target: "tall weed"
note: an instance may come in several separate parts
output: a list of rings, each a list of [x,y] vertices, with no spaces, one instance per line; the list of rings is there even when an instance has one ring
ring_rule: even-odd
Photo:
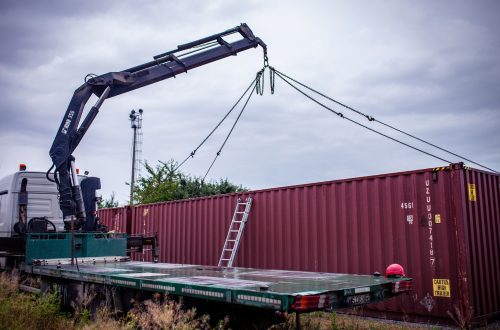
[[[45,294],[33,295],[35,294],[26,294],[18,291],[19,278],[14,274],[2,273],[0,275],[0,329],[65,329],[70,323],[67,317],[59,311],[59,298],[58,293],[53,291]]]

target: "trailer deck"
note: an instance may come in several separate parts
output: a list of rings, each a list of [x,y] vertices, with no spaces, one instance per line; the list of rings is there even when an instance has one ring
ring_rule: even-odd
[[[411,289],[411,278],[388,278],[381,276],[336,274],[332,273],[255,269],[249,268],[228,268],[209,266],[163,263],[137,262],[122,256],[110,257],[77,258],[72,266],[69,259],[43,259],[33,260],[33,265],[25,265],[25,271],[39,275],[64,280],[110,285],[123,288],[155,292],[178,296],[184,296],[268,309],[279,310],[285,312],[298,311],[305,312],[368,304],[393,297]]]

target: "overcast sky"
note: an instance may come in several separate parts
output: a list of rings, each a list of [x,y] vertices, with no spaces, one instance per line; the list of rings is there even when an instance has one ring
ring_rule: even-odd
[[[185,43],[246,23],[268,45],[270,64],[285,73],[367,114],[500,171],[500,2],[496,1],[109,1],[4,1],[0,3],[0,177],[14,172],[20,163],[27,163],[29,170],[45,171],[51,164],[48,152],[74,90],[81,85],[86,74],[119,71],[151,60],[153,56]],[[222,177],[251,189],[256,189],[438,166],[445,163],[387,140],[327,112],[277,80],[275,95],[254,96],[208,178],[215,179]],[[144,109],[143,134],[143,159],[153,164],[159,160],[182,159],[202,140],[237,99],[262,66],[262,50],[252,49],[153,85],[107,100],[94,124],[74,154],[79,168],[101,178],[104,198],[114,190],[121,202],[127,201],[130,177],[132,131],[127,117],[131,109]],[[230,127],[229,121],[182,169],[198,177],[204,174]],[[344,114],[385,132],[382,128],[342,109]],[[455,157],[427,148],[431,152],[451,161],[460,161]],[[394,133],[389,133],[419,147],[423,146]]]

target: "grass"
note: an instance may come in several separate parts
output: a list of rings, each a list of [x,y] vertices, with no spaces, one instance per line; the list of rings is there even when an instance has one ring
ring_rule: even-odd
[[[195,309],[183,310],[180,305],[172,301],[167,301],[163,303],[149,300],[129,312],[127,317],[129,325],[137,326],[143,329],[210,329],[209,316],[205,315],[197,317]]]
[[[301,315],[301,324],[303,329],[322,330],[336,330],[340,329],[361,330],[388,330],[411,329],[419,329],[423,328],[427,329],[431,329],[434,327],[423,324],[417,324],[405,322],[397,322],[386,320],[381,320],[363,317],[356,315],[356,310],[354,310],[354,314],[339,314],[335,312],[317,312]],[[288,318],[284,329],[295,329],[295,315],[290,315]]]
[[[43,295],[26,294],[18,292],[18,277],[14,274],[0,273],[0,329],[65,329],[71,322],[67,316],[59,311],[59,299],[57,294],[53,292]]]

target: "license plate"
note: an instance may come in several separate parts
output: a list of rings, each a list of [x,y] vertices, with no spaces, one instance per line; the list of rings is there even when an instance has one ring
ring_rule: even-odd
[[[346,297],[346,303],[349,305],[360,305],[367,304],[369,303],[371,299],[370,294],[363,294],[359,295],[351,296]]]

